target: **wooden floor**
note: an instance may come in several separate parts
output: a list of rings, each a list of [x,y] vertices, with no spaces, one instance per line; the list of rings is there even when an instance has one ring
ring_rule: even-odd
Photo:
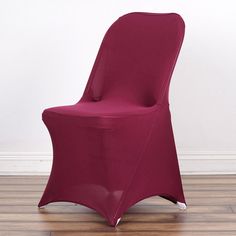
[[[116,235],[121,236],[161,236],[199,236],[226,236],[236,235],[236,175],[229,175],[225,176],[184,176],[183,181],[185,193],[188,205],[187,211],[179,211],[176,206],[165,200],[158,197],[152,197],[141,202],[130,208],[116,228],[111,227],[106,224],[105,220],[93,211],[85,207],[68,203],[58,203],[48,205],[45,209],[38,210],[37,205],[45,186],[47,180],[47,176],[0,176],[0,236],[70,236],[82,235],[87,236],[111,236]]]

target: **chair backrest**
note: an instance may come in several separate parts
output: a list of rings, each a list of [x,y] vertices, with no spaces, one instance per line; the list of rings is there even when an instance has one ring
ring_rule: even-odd
[[[178,14],[172,13],[163,14],[135,12],[124,15],[112,24],[105,35],[91,73],[84,95],[88,98],[96,101],[105,99],[106,100],[126,101],[146,106],[151,106],[157,103],[165,102],[168,98],[169,85],[171,77],[182,43],[184,35],[184,22]]]

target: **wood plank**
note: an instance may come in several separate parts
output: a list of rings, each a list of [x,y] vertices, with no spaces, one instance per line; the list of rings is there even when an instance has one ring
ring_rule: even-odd
[[[199,184],[203,185],[208,184],[236,184],[236,175],[222,175],[218,176],[214,175],[205,175],[197,176],[193,175],[195,176],[182,176],[182,180],[184,185],[193,184]],[[48,177],[49,176],[1,176],[0,181],[0,185],[14,185],[18,184],[23,185],[29,185],[27,184],[33,185],[37,184],[38,185],[44,185],[47,183]]]
[[[223,191],[210,191],[212,190],[208,191],[207,190],[205,191],[185,191],[185,197],[188,198],[193,198],[197,197],[200,198],[209,198],[216,197],[214,198],[224,197],[222,198],[227,197],[236,197],[236,190],[228,191],[230,190],[225,191],[221,192]]]
[[[41,185],[45,185],[47,183],[48,179],[49,178],[39,178],[41,177],[37,178],[2,178],[1,176],[0,181],[0,185],[17,185],[15,184],[24,185],[36,185],[34,184]]]
[[[232,205],[236,205],[236,197],[220,197],[216,198],[212,197],[208,198],[202,198],[196,197],[198,198],[188,198],[187,201],[188,206],[197,205],[226,205],[230,204]],[[37,206],[38,203],[40,199],[34,198],[21,198],[23,199],[17,198],[1,198],[0,201],[0,205],[5,205],[10,206],[19,205],[23,206],[24,205],[33,206]],[[159,197],[153,197],[144,200],[138,203],[138,204],[145,205],[155,205],[153,206],[162,205],[174,205],[170,201],[163,199]],[[66,202],[54,202],[56,203],[51,203],[51,205],[70,205],[74,203]]]
[[[188,198],[197,198],[195,197],[202,198],[221,197],[236,197],[236,190],[217,191],[194,191],[190,191],[186,190],[185,193],[185,197]],[[33,198],[37,199],[41,198],[42,194],[42,192],[25,192],[17,191],[11,192],[4,191],[0,192],[0,199],[3,198]]]
[[[122,222],[129,222],[162,223],[173,223],[180,222],[184,223],[199,222],[236,222],[236,214],[233,213],[229,214],[201,214],[187,213],[184,214],[180,213],[162,213],[152,214],[154,213],[138,214],[133,213],[131,214],[124,214],[122,217]],[[38,213],[32,214],[23,214],[19,213],[11,214],[0,214],[0,222],[6,222],[10,221],[14,222],[105,222],[104,218],[97,214],[92,214],[88,213],[82,214],[39,214]]]
[[[195,185],[188,184],[190,185],[184,185],[183,187],[185,192],[186,191],[227,191],[234,190],[235,192],[236,188],[236,185],[232,184],[228,185],[222,184],[206,184],[202,185],[198,184],[199,185],[193,184]]]
[[[16,192],[14,191],[21,191],[38,192],[36,191],[41,192],[43,192],[46,186],[44,185],[1,185],[0,187],[0,191],[8,191],[8,192],[12,191]]]
[[[230,197],[224,196],[226,197],[213,198],[215,197],[203,198],[198,198],[192,197],[194,198],[189,198],[186,200],[189,207],[193,205],[226,205],[230,204],[232,205],[236,205],[236,197]],[[162,199],[158,197],[151,197],[140,202],[137,204],[155,205],[166,205],[171,204],[169,201]]]
[[[193,185],[189,184],[183,186],[185,192],[188,191],[232,191],[230,190],[236,191],[236,184],[229,185],[221,184],[206,184],[202,185],[198,184],[199,185]],[[38,184],[32,185],[28,184],[30,185],[0,185],[0,192],[14,192],[12,193],[19,192],[39,192],[39,194],[43,192],[46,186],[45,184],[40,185]]]
[[[197,232],[186,231],[184,232],[179,231],[173,232],[168,231],[162,232],[164,231],[146,232],[119,232],[119,230],[115,231],[117,232],[83,232],[82,235],[85,236],[234,236],[236,235],[236,231],[232,231],[224,232],[220,231],[220,232],[213,231],[201,232],[203,231]],[[68,232],[52,232],[51,236],[77,236],[81,233],[79,232],[70,232],[66,231]]]
[[[22,206],[26,205],[31,206],[37,206],[40,199],[41,198],[21,198],[23,199],[17,198],[1,198],[0,201],[0,205],[13,206],[15,205]],[[72,205],[75,203],[67,202],[54,202],[49,204],[54,205],[56,206],[59,205]]]
[[[94,213],[95,211],[89,208],[85,207],[81,205],[76,205],[59,206],[61,205],[56,206],[51,204],[52,205],[48,204],[44,209],[40,209],[39,210],[37,206],[17,206],[19,205],[13,206],[0,206],[0,212],[3,213],[43,213],[54,214],[75,213]],[[138,205],[138,204],[128,209],[127,213],[137,213],[141,214],[150,213],[181,213],[185,214],[185,211],[181,211],[174,205],[167,206],[155,205],[157,206],[149,205]],[[198,206],[189,206],[186,212],[189,213],[201,213],[199,214],[208,213],[213,213],[217,214],[224,213],[232,213],[232,208],[231,210],[230,206],[224,205],[220,206],[206,206],[200,205]]]
[[[184,179],[225,179],[234,178],[234,179],[236,178],[236,174],[226,174],[222,175],[183,175],[181,176],[183,180]]]
[[[51,232],[41,231],[42,232],[32,231],[0,231],[0,236],[51,236]]]
[[[182,181],[184,185],[187,184],[202,184],[200,185],[209,184],[227,184],[225,185],[232,184],[236,184],[236,178],[216,178],[218,179],[212,178],[204,179],[204,178],[202,179],[194,178],[192,179],[182,179]]]
[[[236,178],[236,174],[225,174],[223,175],[181,175],[181,178],[184,179],[225,179]],[[1,179],[48,179],[49,177],[49,175],[16,175],[1,175]]]
[[[232,208],[231,210],[230,206],[225,205],[219,206],[221,205],[215,206],[202,206],[204,205],[188,206],[188,207],[186,211],[179,210],[175,205],[171,206],[163,206],[157,205],[159,206],[147,205],[138,205],[138,204],[128,209],[129,214],[130,213],[166,213],[164,212],[171,213],[183,213],[181,214],[190,213],[197,213],[201,214],[208,213],[213,213],[217,214],[224,213],[232,213]]]
[[[161,232],[156,231],[154,232],[143,232],[92,232],[82,232],[82,233],[78,231],[68,232],[70,231],[64,232],[66,231],[60,232],[51,232],[53,233],[48,232],[44,232],[40,231],[41,232],[33,231],[0,231],[0,236],[77,236],[82,234],[84,236],[136,236],[186,236],[234,236],[236,235],[236,231],[232,231],[224,232],[220,231],[216,232],[214,231],[200,232],[193,232],[189,231],[181,232],[167,232],[169,231]]]
[[[23,192],[19,191],[9,191],[11,192],[6,191],[2,191],[1,193],[0,191],[0,199],[3,198],[33,198],[37,199],[41,198],[42,194],[43,194],[42,192],[38,192],[22,191]]]
[[[1,175],[1,179],[48,179],[49,177],[49,175]]]
[[[95,211],[94,210],[81,205],[68,205],[64,206],[60,205],[55,205],[49,204],[44,208],[40,209],[36,206],[21,206],[17,205],[13,206],[0,206],[0,212],[3,213],[20,213],[24,214],[35,213],[55,214],[74,213],[95,213]],[[229,208],[221,209],[222,208],[218,209],[213,209],[213,211],[215,210],[224,211],[224,213],[229,213],[233,211]]]
[[[31,230],[32,231],[81,231],[79,232],[87,231],[113,232],[119,229],[119,232],[126,231],[148,231],[146,232],[153,231],[166,231],[168,228],[168,231],[192,231],[190,232],[202,230],[203,231],[236,231],[236,226],[235,222],[205,222],[183,223],[180,221],[177,223],[151,223],[141,222],[143,223],[137,222],[128,222],[120,223],[116,228],[108,226],[102,222],[41,222],[14,222],[14,224],[11,222],[0,222],[0,228],[2,231],[7,230],[12,231],[16,230],[23,231]]]

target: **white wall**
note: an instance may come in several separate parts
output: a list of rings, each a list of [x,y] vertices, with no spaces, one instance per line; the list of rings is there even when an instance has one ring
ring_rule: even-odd
[[[99,46],[103,36],[109,25],[121,15],[133,11],[166,12],[176,12],[182,15],[186,24],[186,35],[182,50],[173,76],[170,93],[170,98],[174,129],[181,167],[183,173],[236,173],[236,68],[235,64],[236,44],[236,1],[232,0],[223,1],[211,0],[186,1],[180,0],[130,0],[126,1],[104,0],[83,0],[0,0],[0,170],[0,174],[29,173],[46,173],[50,170],[51,146],[49,135],[41,120],[41,113],[44,108],[57,105],[72,104],[78,101],[83,91]]]

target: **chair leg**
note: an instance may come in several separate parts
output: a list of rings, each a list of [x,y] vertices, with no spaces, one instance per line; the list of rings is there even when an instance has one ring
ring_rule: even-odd
[[[117,223],[116,221],[115,227],[118,225],[121,219],[122,218],[118,218]]]
[[[186,204],[184,203],[178,202],[177,200],[177,203],[176,203],[179,209],[182,210],[186,210],[187,208]]]

